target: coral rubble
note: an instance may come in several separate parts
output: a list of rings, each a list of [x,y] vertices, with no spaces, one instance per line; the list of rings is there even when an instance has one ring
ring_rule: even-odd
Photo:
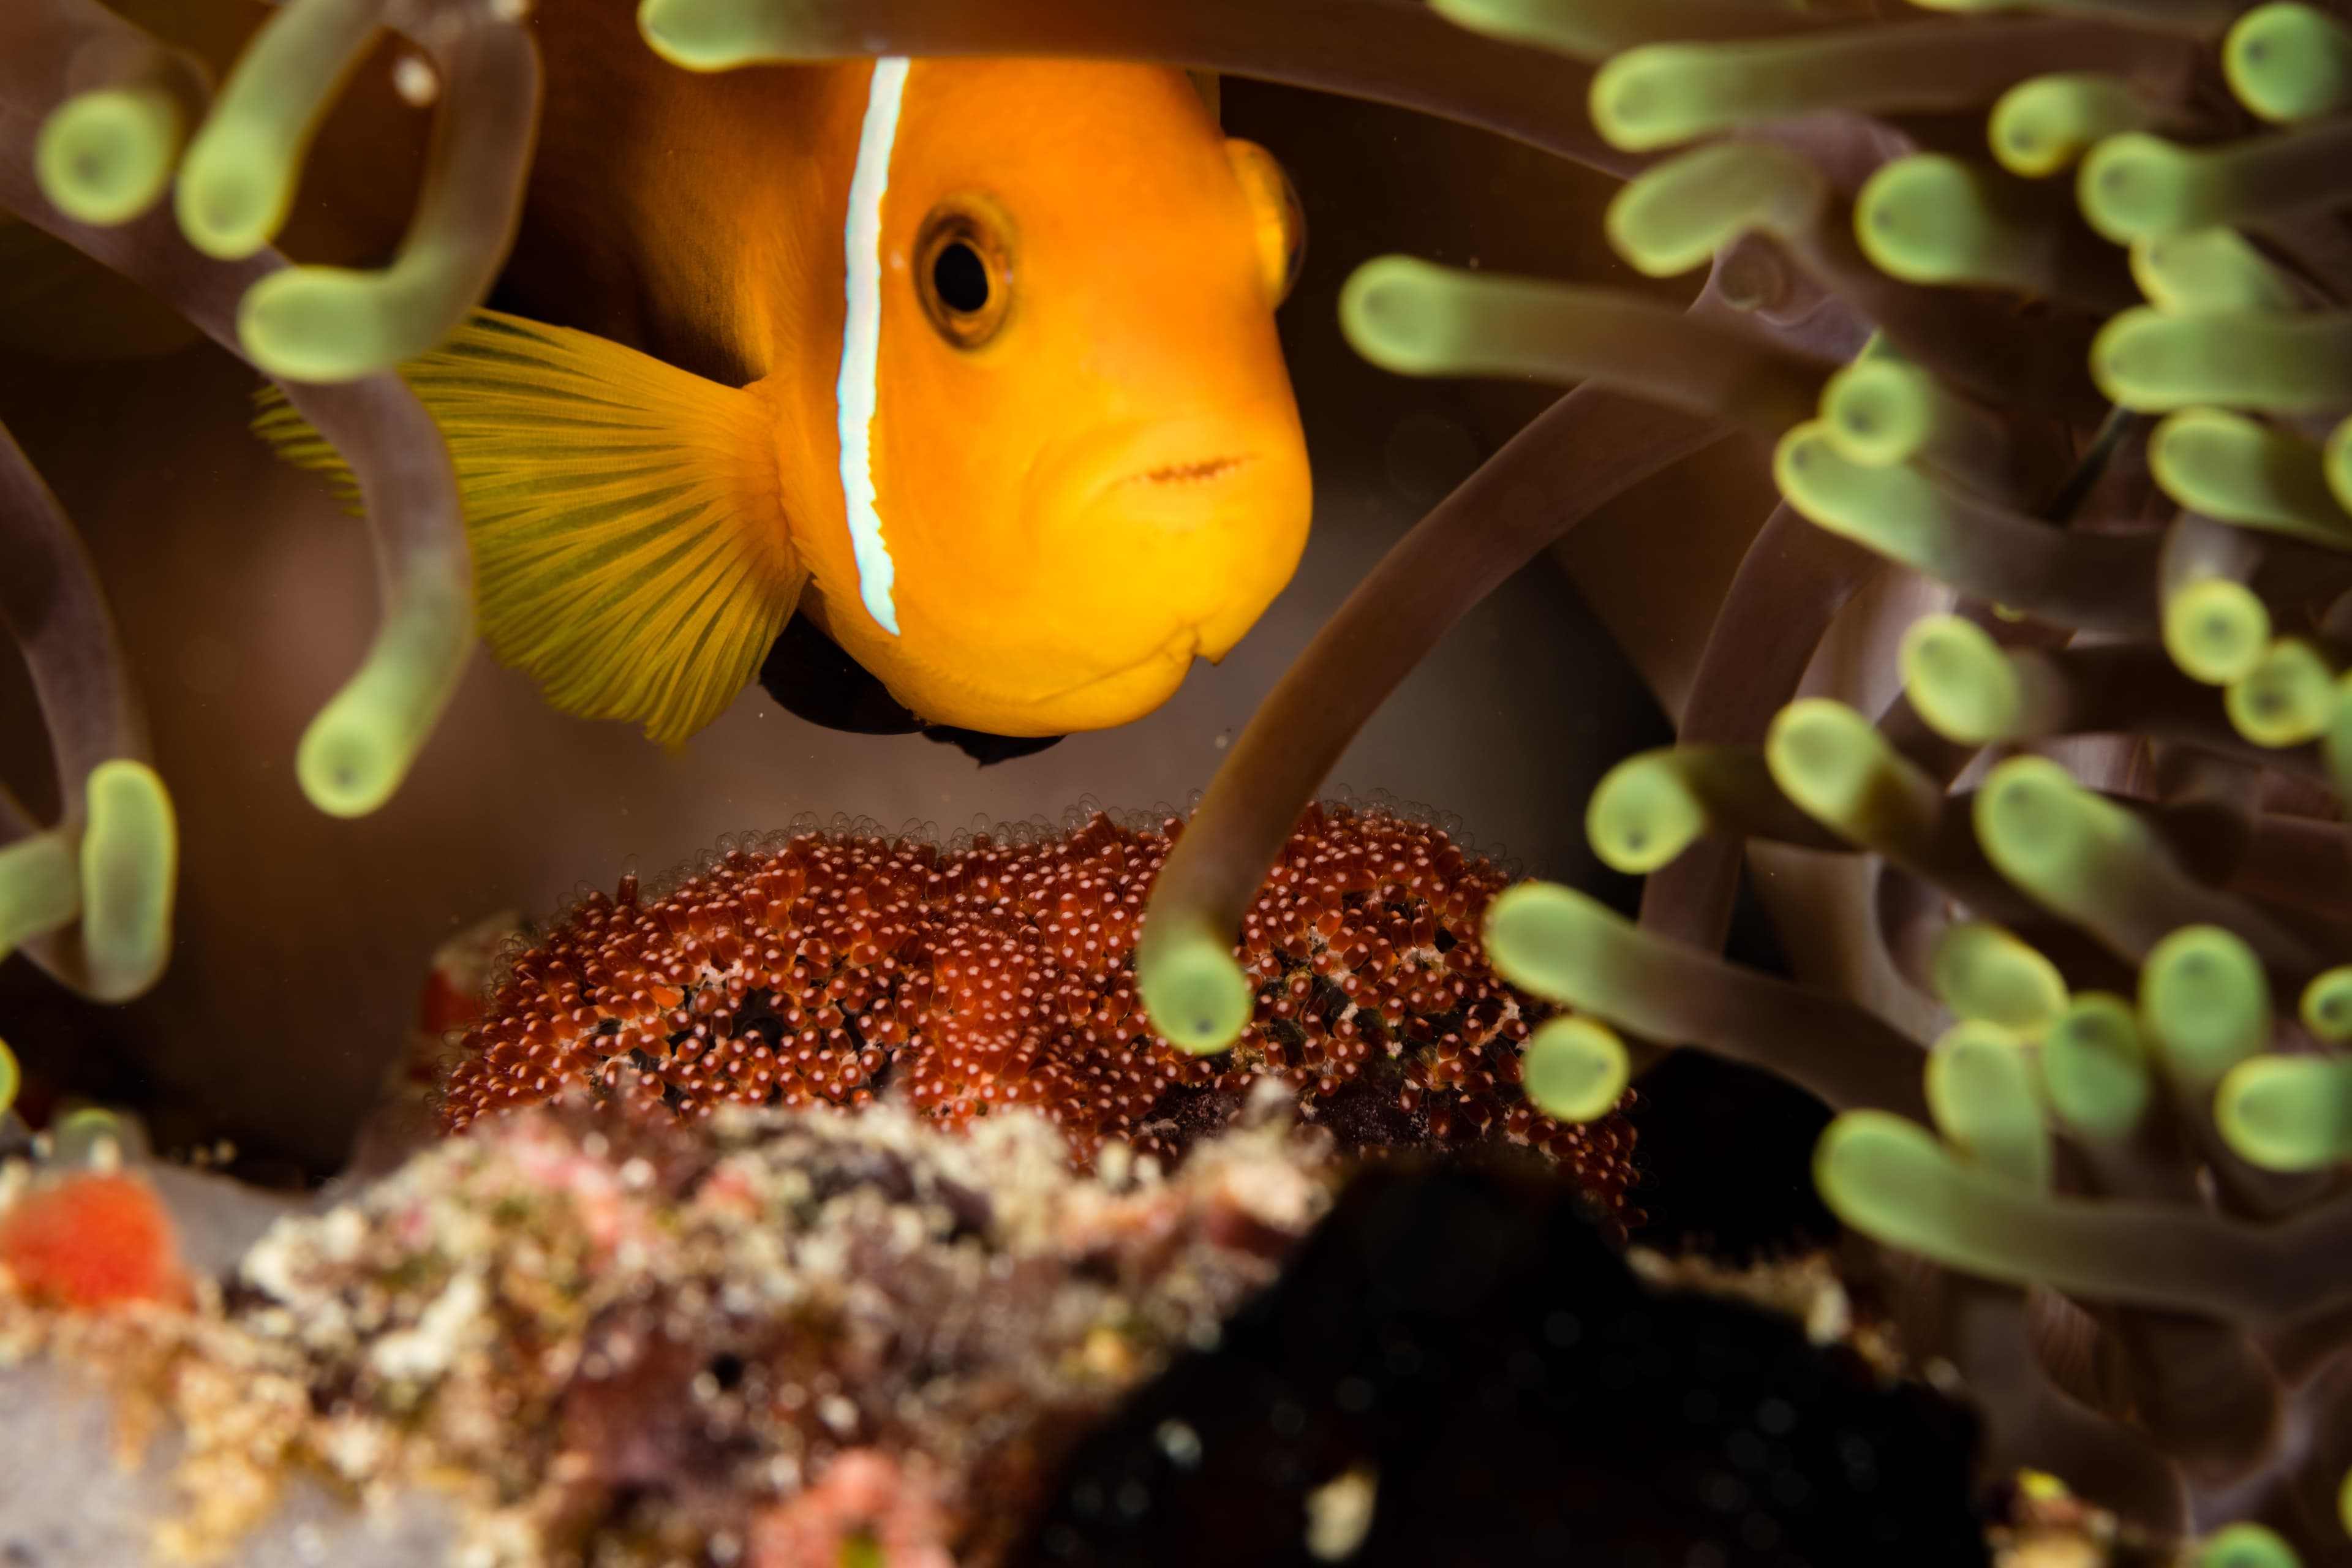
[[[0,1288],[0,1367],[81,1369],[111,1385],[127,1431],[184,1430],[157,1546],[199,1558],[232,1548],[297,1485],[320,1482],[384,1510],[438,1485],[462,1512],[460,1560],[476,1563],[740,1562],[769,1568],[843,1562],[878,1549],[901,1565],[999,1562],[1075,1436],[1180,1347],[1212,1343],[1238,1301],[1262,1285],[1328,1204],[1328,1138],[1295,1129],[1276,1097],[1266,1114],[1199,1144],[1180,1171],[1133,1159],[1083,1176],[1042,1119],[1009,1113],[953,1131],[895,1109],[723,1111],[690,1126],[564,1104],[499,1119],[428,1150],[344,1205],[278,1222],[195,1310],[145,1301],[94,1311]],[[16,1200],[7,1234],[60,1195],[134,1178],[78,1173]]]
[[[1486,963],[1478,923],[1507,874],[1453,843],[1444,829],[1386,810],[1335,805],[1307,811],[1248,916],[1241,947],[1255,993],[1255,1015],[1232,1055],[1210,1061],[1176,1047],[1157,1033],[1135,997],[1131,957],[1148,889],[1182,823],[1124,826],[1105,814],[1076,815],[1069,831],[977,838],[945,849],[918,837],[808,830],[728,847],[657,898],[625,879],[615,899],[593,894],[541,943],[515,956],[483,1023],[467,1034],[442,1091],[442,1116],[453,1130],[575,1087],[691,1119],[723,1104],[862,1104],[879,1095],[957,1124],[1018,1104],[1041,1110],[1088,1163],[1114,1139],[1138,1155],[1171,1158],[1231,1117],[1255,1080],[1279,1078],[1346,1146],[1465,1142],[1486,1135],[1542,1149],[1621,1214],[1632,1172],[1633,1128],[1617,1113],[1573,1125],[1544,1115],[1518,1093],[1520,1047],[1551,1009],[1496,978]]]

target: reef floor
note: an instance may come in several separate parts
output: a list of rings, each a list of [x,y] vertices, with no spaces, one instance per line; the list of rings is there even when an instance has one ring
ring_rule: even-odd
[[[157,1164],[10,1165],[0,1218],[0,1560],[18,1568],[174,1563],[600,1568],[983,1568],[998,1564],[1596,1563],[1636,1564],[2119,1563],[2112,1524],[2040,1484],[1990,1485],[1976,1469],[1973,1418],[1918,1377],[1822,1255],[1732,1268],[1626,1247],[1591,1193],[1535,1157],[1349,1159],[1273,1085],[1172,1169],[1118,1152],[1076,1171],[1061,1131],[1027,1110],[950,1128],[894,1108],[723,1110],[688,1128],[561,1100],[434,1144],[333,1206],[279,1213],[227,1181]]]
[[[104,1390],[118,1458],[157,1472],[145,1507],[124,1512],[98,1488],[76,1508],[38,1507],[25,1488],[53,1470],[22,1456],[0,1470],[11,1563],[85,1564],[163,1558],[274,1560],[249,1534],[293,1500],[292,1561],[415,1563],[434,1541],[462,1564],[885,1562],[919,1567],[1001,1562],[1076,1437],[1181,1347],[1213,1343],[1236,1304],[1264,1284],[1330,1201],[1328,1140],[1274,1116],[1203,1142],[1177,1171],[1116,1158],[1080,1175],[1048,1122],[1017,1114],[948,1132],[898,1110],[725,1112],[689,1131],[561,1105],[509,1117],[427,1150],[343,1205],[278,1219],[218,1281],[172,1256],[172,1229],[138,1213],[139,1177],[82,1171],[17,1193],[0,1233],[14,1287],[0,1295],[0,1383],[17,1409],[60,1395],[59,1380]],[[0,1449],[52,1445],[54,1424],[9,1419]],[[41,1238],[52,1217],[71,1226],[70,1245]]]

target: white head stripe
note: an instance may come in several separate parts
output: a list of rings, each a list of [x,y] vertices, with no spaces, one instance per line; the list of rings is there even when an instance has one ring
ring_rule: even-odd
[[[881,323],[882,215],[909,60],[885,57],[875,61],[849,195],[845,237],[846,310],[836,401],[843,494],[863,603],[875,621],[894,637],[899,632],[893,598],[894,565],[883,537],[871,458],[871,433],[878,405],[878,343]]]

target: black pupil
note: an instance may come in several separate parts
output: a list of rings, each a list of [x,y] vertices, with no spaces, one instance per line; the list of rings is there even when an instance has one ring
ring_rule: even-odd
[[[980,254],[969,244],[960,239],[946,246],[936,258],[933,268],[933,284],[940,299],[950,310],[967,314],[978,312],[989,302],[990,284],[987,268]]]

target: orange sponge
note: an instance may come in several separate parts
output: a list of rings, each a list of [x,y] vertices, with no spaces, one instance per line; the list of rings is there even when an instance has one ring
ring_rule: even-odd
[[[151,1186],[127,1173],[81,1173],[23,1197],[0,1217],[0,1261],[16,1288],[36,1298],[82,1309],[136,1300],[187,1305],[193,1298],[171,1216]]]

